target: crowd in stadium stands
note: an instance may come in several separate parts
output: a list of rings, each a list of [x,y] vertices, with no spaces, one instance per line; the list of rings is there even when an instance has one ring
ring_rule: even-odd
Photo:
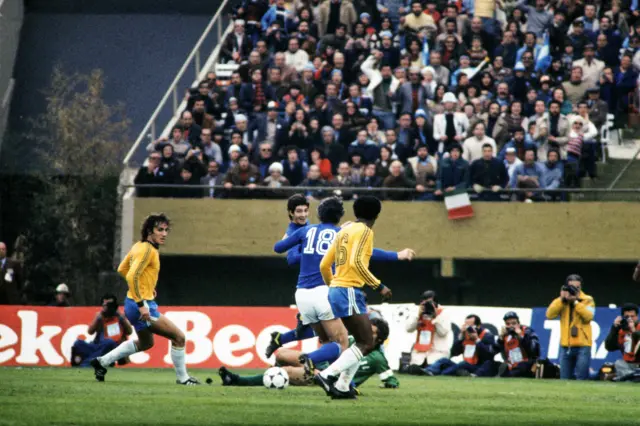
[[[434,200],[455,189],[471,188],[474,198],[495,202],[509,197],[502,188],[539,188],[522,194],[519,199],[566,200],[562,192],[540,192],[540,189],[579,188],[583,178],[596,178],[600,134],[609,114],[615,114],[615,127],[624,126],[633,107],[640,63],[640,7],[637,0],[518,0],[477,1],[415,0],[247,0],[234,10],[234,29],[221,43],[220,62],[238,66],[227,83],[211,72],[188,96],[187,107],[169,137],[148,144],[149,163],[138,172],[136,184],[205,184],[211,189],[138,188],[138,196],[215,197],[287,196],[276,188],[304,185],[307,196],[317,198],[337,193],[347,197],[357,196],[357,191],[341,191],[339,187],[384,188],[383,197],[395,200]]]

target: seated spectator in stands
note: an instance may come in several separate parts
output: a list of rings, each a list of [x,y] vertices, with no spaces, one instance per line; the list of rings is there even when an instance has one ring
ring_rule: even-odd
[[[198,86],[198,92],[189,94],[187,101],[187,105],[186,110],[193,110],[194,105],[197,100],[203,99],[205,103],[205,113],[213,115],[216,111],[216,107],[214,101],[211,96],[218,96],[217,87],[214,86],[215,90],[212,92],[207,81],[201,81]]]
[[[509,180],[508,173],[502,161],[494,157],[494,148],[490,143],[485,143],[482,147],[482,157],[472,162],[470,166],[470,172],[471,183],[474,190],[478,195],[478,199],[482,201],[500,201],[501,199],[499,191],[507,186]]]
[[[322,129],[323,144],[322,149],[324,155],[330,162],[332,166],[332,173],[335,174],[339,163],[347,159],[347,153],[345,148],[335,140],[335,130],[330,126],[324,126]]]
[[[563,163],[559,159],[559,152],[554,149],[548,151],[547,155],[547,159],[545,162],[541,162],[543,172],[540,185],[543,188],[552,190],[564,187],[564,178],[565,172]],[[557,201],[562,199],[562,194],[556,193],[546,193],[545,198]]]
[[[491,377],[496,375],[497,370],[493,359],[495,355],[494,348],[494,336],[486,329],[482,325],[480,318],[476,315],[468,315],[460,328],[460,332],[453,344],[450,354],[451,358],[462,354],[463,360],[457,364],[448,358],[442,358],[426,368],[426,372],[430,375],[465,376]]]
[[[285,53],[285,63],[289,66],[293,67],[298,73],[302,73],[305,66],[309,61],[309,56],[307,52],[301,49],[300,48],[299,41],[296,37],[289,39],[288,44],[288,49]]]
[[[379,148],[376,143],[368,139],[368,131],[363,129],[357,132],[357,137],[355,141],[351,143],[348,150],[348,154],[350,155],[357,150],[362,154],[363,160],[367,163],[375,163],[379,156]]]
[[[525,151],[525,159],[523,163],[516,167],[508,185],[512,188],[519,188],[523,189],[540,188],[542,179],[544,172],[542,165],[535,162],[535,152],[532,148]],[[533,193],[526,193],[524,194],[518,194],[520,199],[533,199]]]
[[[442,102],[445,111],[441,114],[437,114],[434,118],[433,131],[434,140],[438,143],[438,154],[440,155],[446,151],[449,151],[449,147],[454,144],[462,142],[469,126],[468,119],[464,113],[456,112],[455,109],[457,102],[456,96],[453,93],[449,92],[444,95]]]
[[[225,101],[225,107],[229,107],[229,104],[232,98],[236,99],[236,102],[240,97],[240,92],[243,85],[241,76],[239,72],[236,71],[231,74],[231,82],[227,88],[226,92]]]
[[[166,183],[172,183],[175,179],[178,174],[181,162],[175,154],[173,146],[174,145],[168,144],[162,148],[162,156],[160,162],[160,170],[155,174],[159,177]]]
[[[223,172],[227,172],[237,165],[239,159],[241,155],[246,154],[242,150],[239,145],[233,144],[228,148],[228,161],[224,165]]]
[[[413,130],[412,127],[412,113],[406,112],[401,114],[398,120],[398,127],[395,132],[396,136],[396,141],[402,148],[405,152],[403,153],[405,156],[402,160],[403,162],[406,158],[407,154],[408,156],[412,149],[411,143],[413,142],[412,137]]]
[[[605,66],[604,62],[595,58],[595,48],[593,44],[589,43],[584,48],[584,58],[573,62],[573,66],[581,68],[583,75],[583,81],[587,88],[595,87],[598,84],[600,76]]]
[[[358,19],[357,13],[351,0],[331,0],[328,2],[323,2],[320,6],[319,13],[318,32],[320,36],[327,34],[332,34],[336,33],[339,27],[343,26],[347,34],[351,34],[354,26]]]
[[[290,182],[282,175],[283,169],[282,163],[277,162],[273,162],[269,167],[268,171],[269,175],[265,178],[262,184],[264,186],[273,189],[272,191],[266,191],[265,194],[267,198],[286,198],[288,195],[286,191],[279,190],[281,191],[275,190],[279,188],[291,186]]]
[[[442,159],[438,169],[438,173],[436,183],[436,190],[434,194],[437,196],[442,196],[444,192],[450,192],[456,189],[466,189],[469,185],[470,178],[469,173],[469,165],[467,161],[461,158],[462,148],[459,144],[455,144],[450,147],[449,157]]]
[[[567,150],[567,154],[565,168],[565,182],[567,187],[572,188],[576,188],[580,187],[580,178],[582,173],[581,166],[584,138],[584,120],[579,116],[572,116],[570,121],[571,125],[571,130],[569,131],[566,148]]]
[[[506,148],[503,163],[508,172],[509,182],[510,182],[516,167],[522,163],[522,159],[521,161],[517,156],[517,152],[515,147]]]
[[[409,70],[409,81],[401,85],[397,90],[395,99],[402,114],[403,113],[410,113],[412,116],[414,111],[421,109],[429,111],[427,102],[429,97],[427,90],[421,83],[422,80],[421,69],[417,67],[411,67]]]
[[[105,294],[101,299],[101,310],[94,318],[87,330],[87,335],[96,334],[92,342],[88,342],[82,339],[77,339],[72,346],[71,351],[71,366],[89,367],[92,360],[104,355],[114,349],[120,344],[128,339],[133,332],[133,328],[125,316],[118,311],[118,302],[116,296],[112,294]],[[119,366],[129,363],[128,356],[118,362]]]
[[[408,178],[405,172],[404,167],[400,161],[394,160],[389,167],[389,175],[383,180],[383,188],[406,189],[405,191],[384,191],[384,200],[403,201],[410,200],[413,194],[411,190],[415,190],[416,183]]]
[[[504,31],[501,44],[494,50],[494,58],[499,57],[503,58],[500,64],[508,68],[513,68],[516,63],[516,56],[518,52],[518,45],[511,31]]]
[[[208,171],[207,175],[201,178],[200,183],[202,185],[207,185],[210,187],[204,189],[203,194],[204,198],[221,198],[223,194],[223,190],[220,188],[213,188],[216,186],[222,186],[224,183],[225,174],[220,173],[220,166],[218,162],[214,160],[210,160],[208,164]]]
[[[234,31],[227,36],[222,44],[220,53],[221,55],[220,62],[234,62],[239,65],[244,60],[246,60],[253,47],[251,39],[245,34],[245,21],[239,19],[234,22]]]
[[[601,129],[603,125],[605,125],[609,111],[607,103],[600,98],[600,89],[597,87],[590,87],[587,91],[588,97],[586,102],[588,107],[590,121],[595,125],[596,129]]]
[[[302,108],[306,102],[304,94],[302,94],[300,85],[296,82],[293,82],[288,88],[287,92],[281,97],[277,98],[282,100],[286,105],[290,102],[294,102],[297,108]],[[273,69],[278,73],[277,69]]]
[[[616,114],[620,112],[620,116],[624,119],[628,114],[630,103],[630,95],[635,90],[637,83],[639,73],[632,68],[632,57],[628,54],[624,54],[621,59],[619,67],[614,70],[616,97],[618,100],[618,106]]]
[[[344,122],[344,118],[342,114],[337,113],[333,115],[331,122],[334,133],[333,137],[334,137],[335,142],[347,150],[350,144],[354,141],[355,137],[353,133],[349,129],[345,127]]]
[[[368,117],[371,113],[372,109],[372,100],[368,96],[364,96],[361,89],[359,85],[354,83],[354,84],[349,85],[348,90],[349,97],[343,102],[347,105],[347,112],[348,110],[348,103],[351,102],[355,105],[356,110],[364,117]]]
[[[184,187],[177,187],[173,189],[173,198],[200,198],[202,194],[202,190],[198,188],[185,188],[187,186],[194,185],[198,185],[200,181],[194,174],[190,166],[186,165],[181,168],[179,175],[173,183],[177,185],[186,186]]]
[[[235,134],[240,134],[240,143],[241,147],[245,153],[252,151],[254,147],[253,145],[254,141],[254,132],[249,129],[248,120],[247,116],[243,114],[238,114],[235,118],[235,127],[232,131],[232,144],[235,143],[234,138]],[[254,123],[258,120],[253,120],[252,123]]]
[[[408,33],[414,35],[424,30],[426,30],[428,34],[436,33],[437,29],[435,22],[431,16],[425,13],[421,0],[412,0],[410,3],[410,13],[407,13],[401,23],[401,27]]]
[[[605,340],[605,347],[608,352],[621,352],[622,358],[615,361],[616,380],[619,381],[627,376],[634,374],[640,366],[640,353],[638,350],[638,342],[640,338],[640,324],[638,320],[638,306],[632,303],[625,303],[620,310],[622,314],[615,319]]]
[[[533,113],[528,118],[529,123],[536,123],[539,119],[543,118],[546,111],[546,101],[541,99],[537,99],[534,104]]]
[[[261,22],[261,27],[262,31],[265,31],[274,24],[278,24],[280,28],[285,28],[286,22],[288,19],[292,19],[291,12],[287,10],[285,4],[285,0],[276,0],[272,5],[262,17]]]
[[[56,287],[55,294],[55,299],[47,306],[60,307],[67,307],[71,306],[70,297],[70,292],[69,288],[65,283],[61,283]]]
[[[286,159],[282,160],[281,163],[283,167],[282,174],[289,182],[291,186],[298,186],[308,174],[308,166],[306,162],[302,161],[299,157],[298,151],[295,146],[288,146],[286,150]]]
[[[495,352],[501,352],[505,363],[505,368],[500,376],[503,377],[514,377],[535,378],[534,368],[536,361],[540,356],[540,345],[538,337],[530,327],[521,324],[518,316],[515,312],[511,311],[506,313],[503,319],[505,324],[501,329],[500,334],[496,342]]]
[[[362,130],[366,130],[366,126],[368,121],[366,117],[362,114],[355,103],[351,101],[347,100],[345,103],[345,112],[344,119],[345,123],[344,125],[351,133],[356,134]]]
[[[244,115],[240,109],[238,100],[235,97],[230,99],[229,103],[229,107],[223,124],[223,129],[229,129],[235,126],[236,117],[239,115]]]
[[[365,167],[364,173],[360,181],[359,186],[365,188],[378,188],[382,186],[383,180],[380,176],[377,175],[377,168],[376,164],[367,164]]]
[[[240,92],[240,96],[239,101],[241,108],[251,114],[266,112],[268,102],[275,99],[275,94],[272,87],[266,84],[263,80],[262,72],[259,70],[254,70],[251,75],[251,82],[242,86]]]
[[[393,154],[393,149],[388,145],[383,145],[380,150],[380,158],[376,162],[376,175],[382,179],[386,178],[389,174],[389,169],[391,162],[398,158]]]
[[[270,144],[262,142],[259,146],[257,154],[254,163],[258,169],[262,181],[269,173],[269,168],[274,161],[273,148]]]
[[[308,62],[304,67],[302,73],[302,77],[299,82],[301,92],[306,99],[307,99],[309,104],[315,97],[315,96],[323,92],[322,84],[314,78],[316,70],[312,62]]]
[[[414,117],[415,121],[412,134],[413,146],[426,145],[429,151],[429,152],[437,153],[437,144],[434,140],[433,135],[433,126],[429,123],[427,115],[425,111],[420,109],[415,112]]]
[[[368,139],[373,141],[376,145],[381,146],[386,143],[386,137],[384,131],[380,130],[379,120],[375,117],[371,117],[366,127],[367,131],[367,135]]]
[[[207,173],[207,167],[206,165],[207,161],[204,156],[203,151],[198,147],[197,147],[190,150],[187,154],[183,163],[183,167],[187,167],[191,171],[192,175],[192,180],[199,182],[202,177]]]
[[[536,149],[536,144],[526,141],[524,128],[516,128],[513,133],[513,138],[508,142],[504,145],[498,156],[499,159],[504,160],[507,149],[514,147],[517,158],[524,161],[525,151],[528,149]]]
[[[189,111],[183,111],[180,120],[180,124],[183,130],[183,138],[188,141],[192,144],[198,142],[200,138],[201,127],[194,122],[192,113]],[[178,153],[178,150],[175,151]]]
[[[192,110],[192,114],[194,122],[203,129],[211,129],[215,127],[215,120],[213,116],[205,112],[205,98],[200,98],[195,100],[194,105]]]
[[[507,107],[507,112],[500,117],[496,123],[493,132],[493,137],[497,146],[501,147],[513,137],[515,130],[521,128],[525,129],[528,128],[528,118],[522,115],[522,102],[515,100]]]
[[[157,152],[152,152],[148,158],[147,165],[140,167],[134,179],[134,184],[139,185],[158,184],[162,182],[164,173],[160,167],[161,154]],[[151,197],[156,196],[158,192],[158,188],[150,188],[136,187],[136,197]]]
[[[257,167],[249,162],[248,156],[240,154],[236,165],[228,171],[225,180],[224,186],[227,191],[227,198],[250,198],[257,186],[261,181],[260,173]]]
[[[308,173],[306,179],[301,182],[299,186],[304,187],[316,187],[319,189],[306,189],[302,192],[308,200],[319,200],[324,198],[327,196],[327,192],[323,188],[327,186],[327,184],[325,180],[321,178],[319,168],[315,165],[310,165]]]
[[[562,86],[565,92],[567,100],[570,102],[574,110],[577,109],[577,103],[584,98],[586,91],[589,86],[587,82],[583,81],[583,72],[582,67],[578,66],[574,66],[571,70],[570,80],[563,83]]]
[[[509,85],[505,82],[500,82],[496,89],[496,94],[495,101],[500,105],[501,111],[506,110],[510,104],[513,99],[509,89]]]
[[[321,147],[316,147],[311,150],[310,157],[311,164],[318,166],[320,170],[321,178],[328,182],[332,181],[333,178],[331,161],[326,158],[324,153]],[[306,172],[302,175],[305,176]]]
[[[201,134],[201,138],[199,142],[196,146],[201,149],[208,160],[215,160],[218,164],[222,162],[222,151],[220,145],[216,142],[212,141],[212,129],[207,128],[203,128]]]
[[[570,128],[569,122],[566,116],[561,113],[561,102],[554,100],[549,105],[549,112],[543,117],[536,122],[536,132],[533,139],[542,141],[538,148],[537,157],[542,159],[545,158],[548,150],[554,148],[559,150],[562,159],[566,159],[568,135]]]
[[[428,154],[430,153],[427,145],[418,145],[416,150],[417,155],[408,159],[408,166],[406,170],[406,174],[409,179],[416,182],[417,200],[433,200],[433,191],[436,186],[437,171],[438,167],[436,158]]]
[[[338,167],[338,173],[332,182],[332,186],[339,187],[353,187],[357,186],[361,182],[353,180],[351,172],[351,167],[347,161],[340,163]],[[353,192],[337,189],[333,191],[335,195],[340,197],[345,200],[350,200],[353,196]]]
[[[183,129],[179,126],[174,126],[171,132],[172,139],[170,140],[166,137],[161,137],[155,141],[148,144],[146,150],[150,153],[154,151],[158,151],[163,149],[167,145],[171,145],[176,156],[180,158],[183,158],[191,147],[190,143],[186,142],[183,138]]]
[[[463,144],[463,148],[464,152],[463,157],[470,165],[476,160],[483,158],[484,154],[484,146],[488,144],[492,147],[492,152],[496,152],[496,142],[485,134],[485,125],[481,122],[477,122],[471,129],[473,136],[466,139]]]

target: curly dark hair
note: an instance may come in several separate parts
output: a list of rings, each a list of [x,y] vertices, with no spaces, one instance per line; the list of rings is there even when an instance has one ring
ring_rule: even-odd
[[[150,214],[150,215],[146,217],[142,225],[141,232],[141,241],[147,241],[148,236],[153,233],[153,229],[159,225],[164,223],[170,228],[171,223],[169,218],[163,213]]]
[[[376,326],[377,330],[377,338],[375,343],[376,347],[382,345],[387,339],[389,335],[389,327],[388,323],[384,320],[380,318],[374,318],[370,320],[372,325]]]

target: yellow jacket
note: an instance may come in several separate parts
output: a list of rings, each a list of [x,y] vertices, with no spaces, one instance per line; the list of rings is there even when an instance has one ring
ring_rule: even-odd
[[[593,298],[582,291],[578,297],[581,301],[577,301],[572,305],[563,303],[560,297],[556,298],[549,306],[546,312],[547,319],[551,320],[560,316],[561,332],[561,346],[566,347],[592,347],[592,331],[590,323],[594,316],[595,310],[595,304]],[[571,337],[571,330],[574,325],[578,330],[577,336]]]

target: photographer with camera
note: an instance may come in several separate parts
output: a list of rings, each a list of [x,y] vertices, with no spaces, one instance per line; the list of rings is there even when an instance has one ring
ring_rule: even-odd
[[[81,339],[76,340],[73,345],[71,351],[71,366],[89,367],[92,360],[109,352],[114,349],[131,335],[133,331],[132,327],[128,320],[118,310],[119,305],[116,296],[112,294],[105,294],[101,299],[101,308],[88,328],[87,333],[96,335],[92,343]],[[128,363],[128,357],[117,362],[121,365]]]
[[[410,364],[407,371],[410,374],[422,375],[425,374],[423,368],[427,365],[449,355],[451,327],[451,322],[448,318],[442,306],[438,304],[436,293],[429,289],[422,294],[418,315],[407,323],[406,330],[410,333],[417,331],[416,340],[412,348]]]
[[[494,348],[494,336],[487,330],[481,326],[482,322],[477,315],[472,314],[467,316],[464,323],[461,327],[461,331],[450,352],[451,358],[462,354],[463,360],[457,364],[447,357],[442,358],[426,368],[427,375],[448,375],[490,377],[495,376],[497,372],[495,366],[493,359],[495,355]]]
[[[638,343],[640,336],[640,324],[638,321],[638,306],[631,303],[627,303],[621,307],[621,315],[616,318],[605,341],[605,349],[610,352],[621,351],[622,355],[622,359],[616,360],[615,364],[616,377],[618,381],[626,376],[633,374],[640,366],[640,354],[638,350]]]
[[[515,312],[511,311],[506,313],[503,319],[505,323],[501,330],[500,335],[496,343],[497,350],[501,351],[505,362],[506,369],[500,368],[500,377],[522,377],[531,378],[535,377],[534,368],[536,360],[540,355],[540,346],[538,337],[532,329],[520,323],[518,315]]]
[[[566,279],[565,284],[561,287],[560,296],[549,305],[546,314],[547,319],[551,320],[560,317],[561,344],[559,357],[560,361],[560,379],[568,379],[587,380],[589,376],[589,367],[591,359],[592,333],[591,322],[595,312],[595,304],[593,298],[582,291],[583,278],[576,274],[571,274]]]

